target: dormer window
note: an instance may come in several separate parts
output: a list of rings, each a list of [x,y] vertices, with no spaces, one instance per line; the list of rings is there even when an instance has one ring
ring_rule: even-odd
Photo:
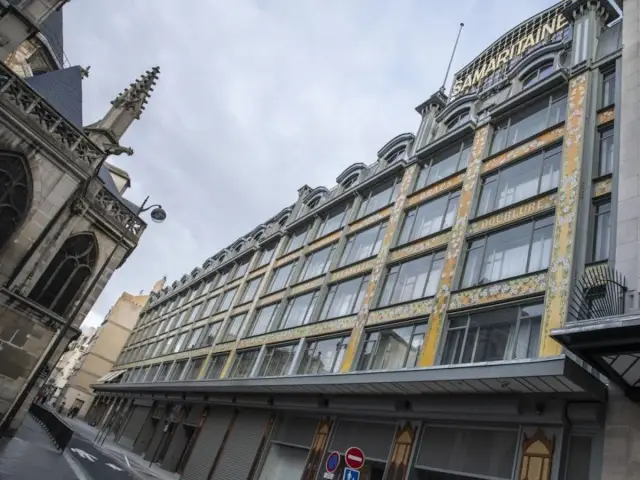
[[[451,119],[447,120],[445,124],[448,131],[452,130],[457,127],[469,121],[470,117],[470,110],[468,109],[451,118]]]
[[[240,252],[243,246],[243,244],[239,244],[235,249],[235,252]]]
[[[406,151],[407,150],[403,148],[387,156],[386,163],[386,165],[389,165],[400,159],[404,157]]]
[[[311,210],[317,207],[320,201],[320,198],[316,197],[318,198],[316,198],[307,204],[307,209],[310,210]]]
[[[353,175],[345,180],[342,185],[344,189],[347,189],[355,185],[358,180],[358,175],[356,174],[357,175]]]
[[[551,61],[543,64],[523,77],[522,82],[522,88],[524,89],[546,78],[553,73],[554,69],[553,61]]]

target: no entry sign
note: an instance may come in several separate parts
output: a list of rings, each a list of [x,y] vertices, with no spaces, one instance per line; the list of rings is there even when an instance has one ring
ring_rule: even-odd
[[[331,452],[328,457],[326,463],[326,471],[330,473],[332,473],[336,471],[339,465],[340,461],[340,453],[338,452]]]
[[[353,469],[358,470],[363,466],[365,461],[365,457],[363,452],[360,448],[356,447],[350,447],[345,453],[345,462],[347,466]]]

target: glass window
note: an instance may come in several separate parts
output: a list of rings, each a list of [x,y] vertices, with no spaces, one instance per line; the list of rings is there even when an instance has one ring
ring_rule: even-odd
[[[305,347],[297,374],[301,375],[339,373],[344,355],[349,340],[348,336],[325,339],[318,339],[309,341]]]
[[[170,378],[169,379],[173,381],[177,381],[182,379],[183,374],[187,365],[187,360],[182,360],[174,363],[174,365],[169,376]]]
[[[529,73],[523,78],[522,83],[523,89],[533,85],[538,82],[546,78],[552,74],[554,70],[553,61],[546,63],[534,70]]]
[[[470,118],[470,110],[468,109],[449,119],[446,123],[446,128],[448,132],[466,123]]]
[[[601,107],[603,108],[615,104],[615,71],[613,70],[607,72],[603,74],[602,89],[602,96]]]
[[[592,259],[595,262],[609,259],[610,249],[611,228],[610,199],[605,202],[599,203],[594,206],[593,212],[594,218],[593,222]]]
[[[343,266],[357,262],[378,254],[387,229],[387,222],[383,222],[375,226],[359,232],[347,238],[347,242],[338,266]]]
[[[449,319],[441,364],[446,365],[451,364],[472,363],[494,361],[505,361],[517,359],[536,358],[538,354],[541,322],[544,311],[544,303],[539,303],[503,308],[494,308],[476,313],[460,315],[452,315]]]
[[[400,245],[431,235],[452,226],[454,221],[460,197],[460,191],[456,191],[427,202],[417,207],[407,211],[402,228],[398,243]]]
[[[560,175],[562,146],[558,145],[535,154],[527,159],[501,169],[483,178],[476,215],[482,215],[507,206],[558,187]]]
[[[246,312],[241,314],[237,315],[230,318],[228,324],[220,342],[223,343],[233,341],[237,339],[241,329],[243,323],[246,317]]]
[[[254,336],[262,334],[272,330],[273,326],[273,322],[279,303],[275,303],[270,305],[262,307],[256,312],[253,324],[247,336]]]
[[[406,148],[402,148],[398,150],[387,155],[385,159],[385,162],[387,166],[402,158],[406,157]]]
[[[260,351],[259,349],[254,349],[252,350],[247,350],[238,352],[234,360],[229,374],[229,378],[244,378],[249,377],[257,359]]]
[[[275,270],[272,276],[271,282],[267,293],[271,293],[285,288],[289,285],[293,271],[297,262],[292,262],[288,264],[280,267]]]
[[[146,377],[145,378],[145,382],[152,382],[156,379],[160,366],[159,364],[154,364],[156,365],[152,365]]]
[[[467,166],[471,150],[473,138],[469,137],[449,147],[442,149],[426,160],[422,166],[416,182],[415,190],[421,189],[447,177],[463,169]]]
[[[193,306],[189,314],[188,321],[188,323],[195,321],[203,304],[202,302]]]
[[[276,246],[275,244],[270,244],[272,245],[265,246],[260,255],[260,259],[257,266],[260,267],[269,264],[274,255]]]
[[[249,258],[244,261],[243,262],[238,264],[233,276],[232,280],[234,280],[243,277],[247,271],[249,266],[250,258]]]
[[[469,242],[466,254],[460,288],[465,288],[475,286],[541,270],[548,269],[551,256],[554,216],[544,218],[503,230]]]
[[[219,305],[216,311],[220,312],[228,310],[230,307],[237,291],[237,287],[227,291],[223,294],[222,300]]]
[[[188,332],[184,332],[178,336],[174,346],[173,352],[176,353],[182,350],[186,343]]]
[[[187,350],[193,349],[199,347],[201,342],[205,327],[200,327],[193,330],[189,339],[186,346]]]
[[[310,226],[308,225],[304,227],[304,228],[292,233],[287,247],[284,253],[287,254],[296,250],[304,246],[307,240],[308,234],[310,230]]]
[[[219,330],[222,324],[222,321],[218,321],[207,326],[207,330],[206,335],[202,335],[201,345],[200,343],[199,347],[203,347],[212,346],[214,343]]]
[[[276,479],[283,480],[298,480],[302,477],[309,453],[308,449],[294,446],[281,444],[272,442],[267,455],[264,465],[260,474],[259,480],[272,480]]]
[[[158,375],[155,381],[158,382],[166,381],[167,379],[168,374],[172,364],[167,362],[168,363],[162,363],[159,370]]]
[[[207,379],[215,379],[220,378],[220,376],[228,359],[229,355],[226,353],[222,353],[224,354],[213,355],[209,363],[205,377]]]
[[[216,296],[209,299],[205,308],[204,308],[200,317],[202,318],[206,318],[212,315],[215,306],[218,298],[218,296]]]
[[[230,273],[230,268],[225,271],[220,273],[220,275],[217,280],[215,288],[218,288],[222,286],[226,283]]]
[[[196,380],[201,368],[204,363],[205,357],[198,357],[190,360],[187,367],[183,377],[184,380]]]
[[[401,182],[399,177],[397,177],[379,184],[363,194],[363,196],[358,215],[359,218],[370,214],[381,209],[394,202],[399,192]]]
[[[251,280],[250,280],[245,289],[241,299],[240,304],[246,303],[253,300],[255,297],[259,286],[262,280],[263,276],[260,276]]]
[[[324,215],[316,236],[318,238],[333,232],[341,228],[345,225],[349,209],[349,205],[345,204],[331,210]]]
[[[431,254],[391,266],[387,271],[380,299],[379,306],[384,306],[418,299],[435,295],[444,263],[444,251]]]
[[[192,288],[189,293],[187,303],[191,301],[194,297],[197,292],[197,287],[193,288]]]
[[[281,376],[287,375],[288,371],[292,364],[296,349],[297,343],[294,344],[280,345],[267,348],[258,375],[262,377]]]
[[[316,291],[295,297],[288,300],[281,324],[280,329],[292,328],[300,325],[304,325],[310,322],[314,307],[316,303],[319,291]]]
[[[333,254],[337,244],[332,245],[316,251],[307,256],[304,262],[301,275],[299,281],[302,281],[322,275],[328,271]]]
[[[416,367],[419,356],[423,345],[427,322],[395,327],[380,330],[366,332],[362,353],[356,369],[361,371],[372,370],[390,370]]]
[[[599,131],[599,156],[598,175],[600,176],[610,174],[613,172],[614,155],[614,129],[612,127]]]
[[[566,117],[567,99],[567,95],[566,91],[561,91],[553,94],[541,100],[537,101],[526,108],[515,114],[505,121],[495,126],[490,152],[491,155],[511,146],[535,135],[547,128],[564,121]]]
[[[369,274],[353,279],[331,285],[324,303],[320,317],[321,320],[330,319],[353,314],[359,312],[370,278]]]
[[[176,336],[175,335],[168,338],[163,351],[163,354],[167,354],[172,351],[176,338]]]

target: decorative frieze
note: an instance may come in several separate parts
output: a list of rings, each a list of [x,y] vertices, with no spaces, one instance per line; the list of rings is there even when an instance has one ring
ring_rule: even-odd
[[[329,282],[331,283],[348,278],[356,276],[365,272],[371,271],[373,269],[375,262],[375,258],[371,258],[362,262],[354,264],[336,271],[331,274]]]
[[[231,313],[231,316],[235,316],[249,311],[251,306],[251,301],[248,302],[233,309]]]
[[[308,246],[307,253],[310,253],[319,249],[338,240],[341,236],[343,230],[339,230],[323,237],[315,241]]]
[[[562,138],[564,134],[565,126],[561,126],[546,132],[540,135],[534,139],[519,146],[489,159],[484,162],[482,166],[482,174],[486,173],[519,159],[557,141]]]
[[[253,271],[248,275],[247,280],[251,280],[260,276],[264,274],[267,270],[269,266],[268,264]]]
[[[547,285],[547,272],[521,277],[458,292],[452,293],[449,303],[449,311],[497,302],[515,299],[545,292]]]
[[[411,196],[407,200],[407,207],[411,207],[422,203],[429,199],[437,196],[445,192],[456,189],[458,187],[462,184],[464,177],[464,172],[437,183]]]
[[[294,260],[300,256],[303,249],[299,249],[295,251],[276,260],[275,265],[274,263],[274,268],[277,268],[290,262]]]
[[[468,231],[468,235],[473,235],[496,228],[504,226],[509,224],[543,212],[555,209],[556,193],[552,193],[543,197],[501,212],[495,215],[477,220],[470,224]]]
[[[348,233],[350,234],[363,229],[380,221],[386,218],[391,214],[393,208],[394,207],[390,206],[377,212],[353,223],[349,226]]]
[[[265,305],[270,304],[277,301],[282,299],[287,291],[283,290],[259,299],[257,306],[261,307]]]
[[[592,198],[600,197],[611,193],[612,189],[612,178],[611,177],[603,179],[596,181],[593,185],[592,194]]]
[[[615,111],[614,107],[609,108],[609,109],[599,112],[597,116],[597,125],[600,126],[613,121],[615,117]]]
[[[366,324],[368,326],[397,320],[406,319],[424,316],[427,316],[431,313],[433,305],[433,297],[412,302],[380,309],[374,311],[370,311]]]
[[[301,283],[294,286],[290,289],[289,296],[294,296],[307,291],[312,290],[321,286],[323,282],[323,277],[319,277],[314,279],[307,282]]]
[[[129,209],[118,199],[104,187],[100,187],[95,197],[91,201],[92,207],[99,211],[104,217],[110,220],[121,228],[125,229],[134,239],[139,239],[146,227],[146,223],[141,220],[138,215]]]
[[[396,250],[390,253],[389,258],[389,262],[396,262],[408,257],[414,256],[440,248],[448,244],[451,236],[451,231],[446,231],[446,232],[435,235],[422,241],[417,242]]]
[[[236,342],[231,341],[215,345],[210,349],[208,351],[212,354],[220,353],[224,352],[228,352],[234,349],[235,343]]]

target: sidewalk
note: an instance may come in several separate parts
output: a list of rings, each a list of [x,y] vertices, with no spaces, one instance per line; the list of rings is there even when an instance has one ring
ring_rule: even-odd
[[[81,478],[71,466],[65,455],[59,452],[54,446],[52,441],[46,431],[28,414],[13,438],[6,440],[0,440],[0,480],[74,480]]]
[[[133,474],[142,479],[175,480],[179,480],[180,476],[162,469],[157,464],[149,465],[149,461],[125,448],[114,441],[114,437],[111,433],[104,441],[104,443],[96,444],[104,453],[120,463],[129,466]],[[74,431],[74,435],[78,435],[89,441],[94,442],[99,430],[93,427],[81,420],[65,417],[64,420]],[[3,480],[1,476],[0,480]]]

